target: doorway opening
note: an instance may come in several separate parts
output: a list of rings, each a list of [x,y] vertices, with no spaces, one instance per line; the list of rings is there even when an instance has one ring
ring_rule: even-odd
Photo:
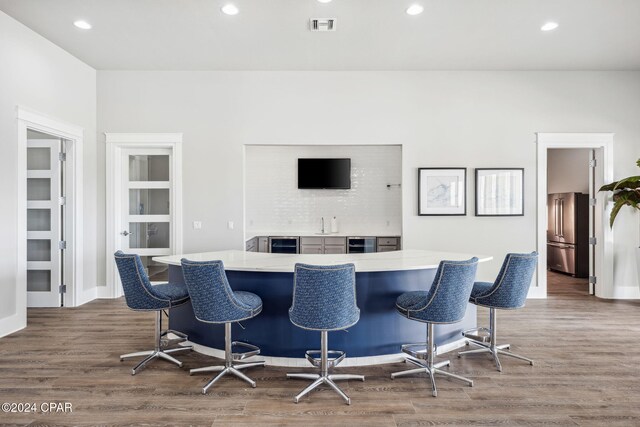
[[[595,283],[590,283],[590,272],[594,272],[593,251],[589,250],[590,241],[593,241],[594,207],[588,200],[593,200],[595,191],[592,187],[594,182],[596,150],[587,148],[549,148],[547,153],[547,295],[556,295],[587,296],[595,294]]]
[[[18,256],[16,276],[17,291],[16,304],[22,321],[26,324],[27,307],[76,307],[88,301],[80,285],[83,271],[81,258],[83,250],[82,239],[82,154],[83,129],[60,121],[47,116],[18,106],[18,200],[20,211],[16,244]]]
[[[536,284],[530,288],[529,297],[546,298],[548,291],[556,290],[569,292],[573,289],[584,294],[607,298],[614,294],[613,275],[613,234],[607,223],[611,207],[606,194],[596,191],[606,182],[611,182],[613,175],[613,133],[537,133],[537,248],[539,255]],[[558,168],[557,164],[575,157],[572,161]],[[563,275],[548,274],[550,266],[553,273],[559,273]],[[585,172],[587,176],[587,185],[585,190]],[[556,288],[550,289],[552,283]]]
[[[154,262],[152,257],[171,255],[182,252],[182,159],[181,150],[182,134],[107,133],[107,246],[106,251],[107,297],[117,298],[124,294],[113,258],[114,251],[118,250],[139,255],[151,282],[168,282],[168,269],[166,265]]]

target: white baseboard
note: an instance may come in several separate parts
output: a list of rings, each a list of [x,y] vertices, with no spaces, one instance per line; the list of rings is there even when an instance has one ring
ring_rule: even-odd
[[[529,289],[528,296],[527,294],[527,299],[546,299],[547,297],[546,291],[544,291],[539,287],[535,286],[531,286]]]
[[[26,326],[26,317],[17,313],[8,317],[0,319],[0,338],[8,335],[25,328]]]
[[[80,297],[77,306],[78,307],[94,300],[97,298],[97,287],[95,287],[85,290],[84,290],[80,293]]]
[[[382,364],[403,362],[406,356],[402,353],[363,357],[346,357],[339,366],[342,367],[351,367],[377,365]],[[291,367],[311,367],[310,363],[304,358],[293,358],[264,356],[260,355],[245,359],[248,362],[264,360],[268,366]],[[186,341],[180,345],[192,345],[195,351],[199,353],[217,358],[224,359],[224,351]],[[466,346],[466,339],[461,339],[454,342],[439,346],[436,354],[440,355],[457,349]]]
[[[612,291],[612,295],[606,295],[601,298],[608,299],[618,299],[622,300],[629,299],[640,299],[640,287],[614,287]]]
[[[96,298],[101,299],[113,299],[112,295],[111,295],[107,286],[98,286],[96,287],[96,291],[97,293]]]
[[[611,294],[605,295],[595,295],[599,298],[606,299],[618,299],[622,300],[629,299],[635,300],[636,299],[640,299],[640,287],[614,287]],[[546,299],[547,297],[546,293],[542,292],[541,288],[537,287],[531,287],[528,294],[527,299]]]

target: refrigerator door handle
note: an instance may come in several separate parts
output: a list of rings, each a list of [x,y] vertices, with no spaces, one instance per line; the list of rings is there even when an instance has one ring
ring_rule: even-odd
[[[567,244],[552,242],[548,242],[547,245],[553,247],[564,249],[572,249],[576,248],[573,246],[575,245]]]
[[[564,199],[560,199],[560,213],[559,217],[560,225],[560,230],[559,237],[563,238],[564,236]]]
[[[554,199],[554,236],[558,237],[558,199]]]

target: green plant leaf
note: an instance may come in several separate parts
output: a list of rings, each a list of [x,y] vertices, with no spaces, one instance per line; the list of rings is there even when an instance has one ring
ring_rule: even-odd
[[[619,189],[628,188],[637,188],[637,187],[640,182],[640,176],[634,176],[623,179],[617,182],[613,189],[615,190]]]
[[[636,209],[640,210],[640,176],[632,176],[602,186],[598,191],[609,191],[613,192],[613,198],[614,205],[611,212],[610,219],[610,227],[613,227],[614,222],[621,208],[626,205]],[[640,168],[640,159],[637,159],[636,165]]]
[[[609,184],[605,185],[604,185],[598,190],[600,191],[613,191],[615,187],[618,183],[618,181],[616,181]]]
[[[625,203],[622,199],[618,199],[614,205],[611,212],[610,217],[610,228],[612,228],[616,217],[621,207],[625,205]]]

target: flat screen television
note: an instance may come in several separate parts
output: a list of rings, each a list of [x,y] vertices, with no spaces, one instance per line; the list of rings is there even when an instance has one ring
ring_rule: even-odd
[[[298,189],[351,189],[350,173],[351,159],[347,158],[298,158]]]

